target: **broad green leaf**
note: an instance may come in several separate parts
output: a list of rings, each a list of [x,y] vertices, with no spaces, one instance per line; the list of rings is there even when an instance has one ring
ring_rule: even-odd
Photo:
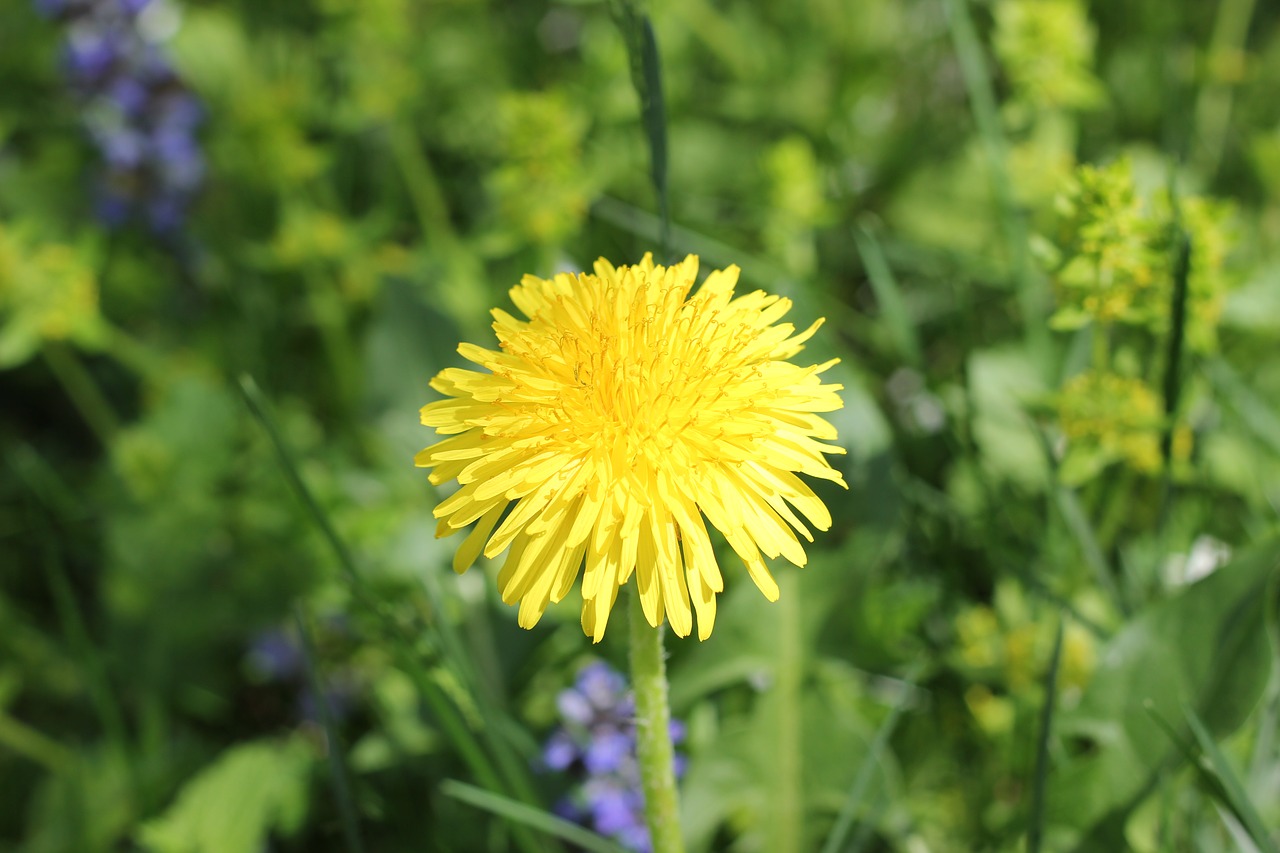
[[[127,848],[124,840],[136,817],[137,802],[123,755],[117,750],[82,747],[75,751],[78,759],[59,772],[47,774],[34,788],[26,820],[23,853],[93,853]],[[6,788],[6,795],[19,796],[21,784],[15,784],[12,790]],[[10,849],[0,844],[0,849]]]
[[[187,783],[166,813],[142,826],[138,838],[144,849],[153,853],[260,853],[271,834],[290,835],[300,827],[306,811],[313,755],[303,742],[296,739],[282,742],[270,741],[252,742],[232,747]]]
[[[690,769],[682,785],[682,820],[691,851],[707,849],[717,830],[728,825],[744,849],[773,849],[765,844],[778,817],[777,779],[781,763],[779,731],[785,706],[773,685],[762,692],[749,713],[723,721],[715,743],[690,758]],[[870,778],[858,785],[863,803],[882,800],[897,774],[895,759],[883,752],[872,766],[866,767],[877,733],[862,716],[861,688],[854,674],[827,669],[804,684],[799,705],[800,752],[797,757],[802,783],[804,850],[817,849],[849,798],[850,789],[864,771]]]
[[[1059,716],[1058,736],[1088,745],[1081,754],[1064,761],[1049,780],[1048,809],[1050,825],[1084,832],[1110,815],[1112,820],[1135,806],[1157,770],[1171,755],[1172,747],[1164,733],[1151,722],[1147,706],[1166,719],[1180,718],[1183,703],[1197,711],[1210,733],[1219,738],[1235,730],[1249,715],[1264,691],[1272,655],[1264,627],[1267,584],[1280,566],[1280,541],[1273,539],[1258,545],[1202,581],[1138,614],[1103,650],[1095,677],[1078,707]]]
[[[1022,346],[979,351],[970,356],[968,364],[969,382],[974,410],[973,425],[974,437],[981,448],[984,465],[992,472],[1029,490],[1042,491],[1048,481],[1045,458],[1041,440],[1026,410],[1028,405],[1043,397],[1048,392],[1033,361]]]

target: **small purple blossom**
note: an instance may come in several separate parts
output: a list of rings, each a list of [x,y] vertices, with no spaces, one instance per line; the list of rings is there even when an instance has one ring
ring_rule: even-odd
[[[558,814],[591,827],[637,853],[649,853],[651,846],[643,812],[643,797],[637,760],[634,701],[623,676],[603,662],[593,662],[579,672],[574,685],[558,694],[556,703],[563,724],[549,737],[542,759],[548,768],[575,773],[582,780],[555,809]],[[673,719],[670,730],[673,741],[679,743],[684,737],[684,725]],[[684,757],[676,755],[676,776],[683,775]]]
[[[33,0],[38,12],[65,25],[62,63],[68,82],[80,101],[86,129],[105,162],[95,203],[99,218],[113,227],[133,219],[143,219],[158,233],[172,233],[182,226],[189,204],[204,180],[205,162],[195,133],[204,117],[199,102],[183,84],[159,45],[149,40],[139,19],[153,0]]]
[[[306,660],[300,640],[293,631],[281,628],[262,631],[252,639],[246,654],[246,666],[255,679],[282,686],[293,694],[295,711],[299,720],[314,723],[322,722],[321,706],[316,693],[308,677]],[[360,683],[353,671],[347,668],[340,668],[326,674],[322,683],[323,698],[334,720],[341,722],[352,713],[360,699]],[[341,636],[346,633],[346,624],[341,619],[320,619],[320,630]]]
[[[304,662],[301,649],[292,635],[281,629],[272,629],[259,634],[254,638],[248,653],[248,665],[257,677],[270,681],[287,681],[302,676]]]
[[[559,730],[550,738],[543,752],[543,760],[547,767],[554,770],[565,770],[578,758],[578,749],[570,735],[565,730]]]

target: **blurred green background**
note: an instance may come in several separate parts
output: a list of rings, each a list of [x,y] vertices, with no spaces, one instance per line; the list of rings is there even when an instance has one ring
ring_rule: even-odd
[[[718,626],[708,642],[669,640],[673,712],[685,722],[684,826],[691,851],[1269,851],[1280,845],[1280,678],[1276,668],[1280,481],[1280,7],[1251,0],[802,0],[762,3],[652,0],[666,99],[673,253],[698,253],[704,270],[739,264],[744,286],[792,296],[795,322],[829,321],[801,359],[839,357],[846,409],[835,414],[851,491],[819,490],[837,520],[802,571],[778,566],[783,599],[768,605],[730,559]],[[496,596],[490,564],[457,578],[448,568],[455,541],[433,539],[436,494],[411,459],[433,436],[416,422],[434,372],[459,363],[457,341],[490,342],[489,311],[523,275],[635,261],[659,244],[658,204],[623,32],[606,2],[517,0],[3,0],[0,18],[0,852],[547,851],[579,849],[509,814],[516,804],[547,811],[576,781],[542,766],[541,746],[558,723],[557,695],[592,658],[626,667],[622,630],[593,648],[579,627],[575,592],[528,633]]]

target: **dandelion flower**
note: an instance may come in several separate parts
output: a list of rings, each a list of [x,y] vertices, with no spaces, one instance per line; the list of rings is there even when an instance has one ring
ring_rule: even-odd
[[[485,370],[446,368],[429,384],[448,398],[422,407],[421,422],[446,438],[416,454],[415,465],[433,469],[429,478],[436,485],[456,479],[460,488],[436,507],[437,536],[448,536],[476,523],[454,556],[454,571],[463,572],[482,554],[492,559],[508,551],[497,580],[505,603],[519,603],[518,623],[528,629],[537,623],[549,603],[563,600],[582,571],[582,628],[598,643],[620,588],[634,574],[646,619],[656,628],[665,618],[678,636],[690,635],[695,612],[701,640],[710,635],[723,582],[707,523],[721,533],[769,601],[780,593],[764,559],[782,557],[801,567],[807,559],[797,534],[813,541],[802,517],[821,531],[831,527],[829,510],[797,473],[846,485],[823,454],[840,453],[835,429],[818,414],[840,409],[839,384],[823,384],[820,375],[837,361],[803,367],[788,362],[821,325],[821,319],[801,333],[780,320],[792,302],[758,291],[734,298],[738,267],[711,272],[693,296],[699,261],[694,255],[671,267],[656,266],[648,253],[638,265],[617,268],[601,258],[591,274],[560,274],[548,280],[526,275],[510,296],[527,321],[494,309],[499,351],[461,343],[457,352]]]

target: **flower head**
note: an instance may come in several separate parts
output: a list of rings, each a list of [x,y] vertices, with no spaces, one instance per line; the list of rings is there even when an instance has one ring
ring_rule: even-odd
[[[535,625],[549,603],[565,598],[582,568],[583,628],[599,642],[618,591],[634,572],[646,619],[656,627],[666,618],[679,636],[688,636],[696,611],[700,639],[711,634],[722,577],[705,521],[721,532],[766,597],[775,601],[779,590],[763,559],[781,556],[801,567],[807,558],[796,534],[813,541],[801,515],[821,531],[831,527],[831,514],[798,473],[845,484],[823,455],[845,451],[821,441],[836,439],[836,430],[818,414],[840,409],[839,384],[823,384],[820,375],[837,361],[803,367],[789,363],[822,322],[798,334],[790,323],[778,323],[792,302],[760,291],[734,297],[738,267],[712,272],[693,295],[698,258],[663,268],[647,254],[639,264],[617,268],[601,258],[591,274],[560,274],[549,280],[527,275],[510,295],[527,321],[494,309],[499,351],[462,343],[458,352],[486,371],[450,368],[434,377],[430,386],[450,398],[422,407],[422,422],[447,438],[416,454],[416,465],[431,468],[433,484],[456,479],[461,487],[434,509],[440,537],[477,523],[455,555],[454,570],[465,571],[482,552],[490,559],[509,549],[498,579],[504,602],[520,602],[519,625]]]

